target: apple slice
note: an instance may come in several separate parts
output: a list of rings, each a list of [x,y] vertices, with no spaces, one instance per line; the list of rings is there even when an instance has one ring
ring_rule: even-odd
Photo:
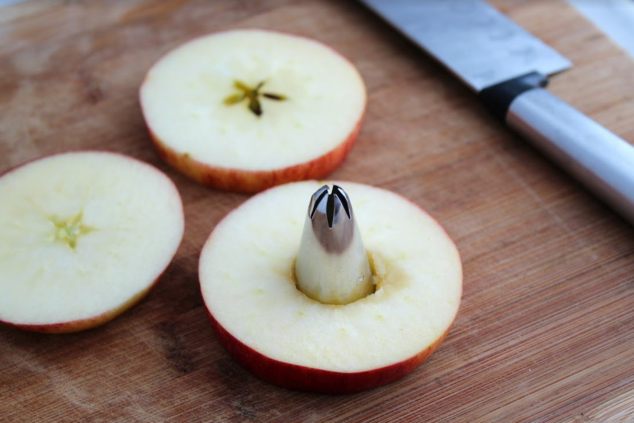
[[[202,184],[220,189],[252,193],[286,182],[323,177],[340,165],[351,148],[359,132],[366,105],[366,91],[361,76],[353,65],[337,52],[323,44],[303,37],[264,30],[232,30],[197,38],[171,51],[151,67],[140,89],[140,101],[146,123],[158,152],[172,166]]]
[[[296,263],[306,215],[306,202],[321,185],[313,180],[275,187],[255,196],[226,216],[216,227],[205,244],[200,257],[199,272],[202,294],[212,326],[220,342],[237,362],[263,380],[287,388],[326,393],[351,393],[392,382],[412,371],[436,349],[445,337],[457,313],[462,291],[462,270],[458,250],[439,224],[415,204],[389,191],[353,183],[342,183],[354,205],[355,218],[369,259],[376,288],[374,292],[345,304],[324,303],[300,291],[296,279]],[[329,261],[317,254],[316,260]]]
[[[109,321],[142,299],[149,291],[172,259],[182,239],[184,224],[182,205],[178,191],[169,178],[152,166],[126,156],[103,152],[73,152],[46,157],[17,167],[0,177],[0,292],[0,322],[26,330],[53,333],[73,332],[91,328]]]

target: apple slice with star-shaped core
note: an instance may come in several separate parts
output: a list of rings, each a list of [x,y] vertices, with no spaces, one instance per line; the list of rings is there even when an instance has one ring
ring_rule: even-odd
[[[287,388],[326,393],[351,393],[390,383],[410,373],[440,345],[456,316],[462,292],[462,266],[457,249],[442,227],[417,205],[390,191],[354,183],[341,183],[331,188],[314,181],[305,181],[275,187],[253,197],[225,217],[216,227],[205,244],[200,257],[199,274],[202,294],[212,326],[220,342],[237,362],[263,380]]]
[[[0,322],[26,330],[53,333],[73,332],[91,328],[109,321],[139,301],[148,293],[172,259],[182,239],[184,227],[183,209],[179,193],[169,178],[154,167],[127,156],[103,152],[74,152],[45,157],[14,168],[0,177]]]
[[[324,177],[340,165],[352,147],[359,132],[366,105],[366,92],[362,78],[354,65],[330,47],[308,38],[266,30],[232,30],[197,38],[171,51],[150,68],[140,90],[140,101],[145,119],[155,146],[162,157],[172,166],[202,184],[220,189],[252,193],[287,182]]]

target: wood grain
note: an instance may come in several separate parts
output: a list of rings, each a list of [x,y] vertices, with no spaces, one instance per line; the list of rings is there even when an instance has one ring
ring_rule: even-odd
[[[175,181],[185,202],[186,238],[157,288],[138,306],[101,328],[69,336],[44,336],[0,327],[0,420],[4,422],[61,421],[129,422],[133,421],[304,422],[543,422],[634,421],[634,234],[634,230],[554,166],[491,118],[466,89],[357,3],[322,0],[190,1],[182,0],[86,1],[30,1],[0,10],[0,172],[39,156],[71,150],[96,149],[123,152],[159,167]],[[198,289],[197,258],[205,238],[219,220],[248,197],[205,189],[167,167],[153,150],[138,106],[137,89],[148,67],[168,50],[195,36],[223,29],[248,27],[271,28],[313,37],[338,49],[358,66],[370,92],[367,115],[358,144],[333,178],[378,185],[411,198],[436,217],[455,240],[463,258],[465,279],[463,303],[455,325],[437,352],[410,376],[386,387],[351,396],[332,397],[285,391],[260,382],[231,361],[211,333]],[[634,62],[561,0],[496,0],[493,4],[571,59],[576,67],[552,79],[551,90],[631,143],[634,137]]]

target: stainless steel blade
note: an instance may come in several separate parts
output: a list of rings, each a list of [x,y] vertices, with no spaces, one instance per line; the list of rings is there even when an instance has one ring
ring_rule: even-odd
[[[571,67],[571,62],[509,19],[490,5],[480,0],[360,0],[390,23],[411,40],[444,65],[456,76],[476,92],[496,84],[533,72],[549,75]]]

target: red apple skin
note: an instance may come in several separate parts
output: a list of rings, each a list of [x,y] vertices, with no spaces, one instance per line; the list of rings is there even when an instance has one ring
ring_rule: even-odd
[[[154,146],[164,161],[190,178],[206,186],[217,189],[250,194],[260,192],[271,187],[291,182],[310,179],[322,179],[340,166],[352,148],[359,134],[363,120],[362,116],[346,139],[334,149],[324,155],[307,162],[285,168],[260,171],[251,171],[240,169],[217,167],[202,163],[187,155],[176,152],[160,140],[148,127]]]
[[[41,333],[60,334],[78,332],[94,328],[102,325],[114,319],[138,303],[145,298],[158,282],[171,262],[166,265],[166,267],[147,289],[143,290],[117,308],[107,311],[100,315],[87,319],[49,324],[36,325],[24,324],[17,324],[0,320],[0,324],[26,331]],[[127,155],[117,152],[93,150],[78,150],[48,155],[29,160],[0,173],[0,177],[4,176],[24,166],[55,155],[60,154],[97,153],[111,154],[139,162],[163,174],[160,170],[147,163]],[[176,185],[168,178],[172,184],[174,190],[178,193]],[[181,208],[181,214],[184,219],[184,210]]]
[[[394,382],[410,373],[428,358],[438,347],[442,342],[447,334],[449,329],[429,347],[409,359],[382,368],[356,373],[345,373],[316,369],[278,361],[265,356],[246,345],[234,337],[215,320],[208,309],[207,314],[213,330],[221,344],[236,362],[254,375],[264,381],[287,389],[326,394],[349,394],[367,390]]]

